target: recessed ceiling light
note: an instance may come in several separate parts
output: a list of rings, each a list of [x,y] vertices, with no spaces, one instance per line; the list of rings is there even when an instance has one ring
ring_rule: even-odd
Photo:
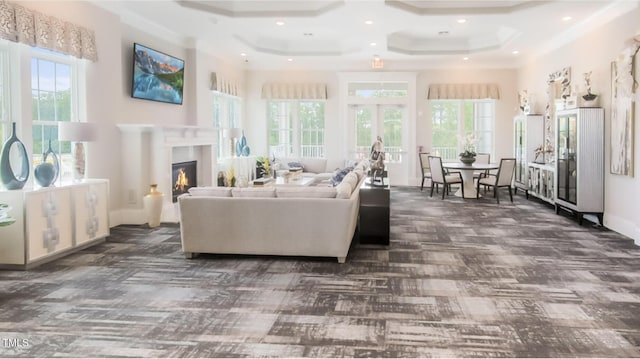
[[[368,25],[372,25],[374,22],[371,20],[367,20],[363,22]]]
[[[371,41],[370,46],[372,46],[372,47],[377,45],[377,43],[373,42],[372,43]]]
[[[243,52],[244,53],[239,54],[243,57],[246,57],[247,55],[247,54]]]
[[[288,58],[287,60],[288,62],[292,62],[293,60],[293,58]]]
[[[456,21],[461,24],[466,23],[467,20],[463,18],[459,19]]]
[[[463,57],[464,62],[465,61],[469,60],[469,57],[465,57],[467,56]]]
[[[276,22],[275,24],[279,26],[283,26],[285,23],[282,21],[276,21]]]
[[[512,50],[512,54],[519,54],[519,51],[518,50],[514,50],[513,52]]]
[[[567,21],[572,20],[572,17],[570,16],[566,16],[562,18],[563,21]]]

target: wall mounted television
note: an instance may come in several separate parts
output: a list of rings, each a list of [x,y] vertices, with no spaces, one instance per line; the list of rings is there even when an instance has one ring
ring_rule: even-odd
[[[132,90],[132,97],[142,99],[178,104],[182,105],[183,99],[184,61],[175,57],[166,54],[146,47],[134,42],[133,53],[133,67]]]

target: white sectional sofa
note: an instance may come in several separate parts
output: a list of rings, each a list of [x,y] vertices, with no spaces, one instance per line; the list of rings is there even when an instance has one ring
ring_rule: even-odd
[[[188,259],[199,253],[336,257],[339,263],[345,262],[358,221],[359,205],[359,187],[364,180],[368,162],[363,161],[335,187],[319,186],[305,186],[229,188],[222,187],[192,188],[189,193],[179,197],[180,227],[183,252]]]

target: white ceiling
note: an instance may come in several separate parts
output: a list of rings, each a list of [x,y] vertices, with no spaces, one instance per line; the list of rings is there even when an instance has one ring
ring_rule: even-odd
[[[384,61],[384,70],[411,70],[448,67],[491,68],[512,68],[543,54],[606,22],[639,6],[640,1],[633,0],[604,1],[534,1],[530,0],[474,1],[351,0],[285,1],[258,0],[248,1],[155,0],[125,1],[91,0],[96,4],[121,16],[123,22],[178,44],[199,48],[251,70],[341,70],[360,71],[369,69],[375,54]],[[372,20],[374,24],[366,25],[364,20]],[[285,25],[277,26],[275,21],[283,21]],[[457,23],[460,18],[466,19],[465,23]],[[573,17],[568,21],[562,20],[566,16]]]

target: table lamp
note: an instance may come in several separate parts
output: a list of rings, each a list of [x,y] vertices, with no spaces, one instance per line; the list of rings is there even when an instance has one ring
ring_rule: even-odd
[[[97,138],[97,132],[94,124],[85,122],[65,122],[58,122],[58,141],[72,141],[72,156],[74,161],[73,166],[73,178],[75,182],[82,181],[85,177],[85,155],[84,142],[93,141]]]
[[[235,140],[236,138],[240,138],[242,135],[242,129],[240,128],[227,128],[229,129],[225,129],[223,133],[224,137],[229,138],[230,142],[230,155],[231,157],[235,157]]]

